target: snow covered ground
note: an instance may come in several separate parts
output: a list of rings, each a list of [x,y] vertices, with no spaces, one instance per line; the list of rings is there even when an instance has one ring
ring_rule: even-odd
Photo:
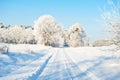
[[[89,47],[69,48],[57,48],[47,47],[36,45],[29,45],[24,44],[14,45],[11,44],[6,46],[10,47],[9,48],[9,52],[6,54],[0,54],[0,80],[120,80],[120,51],[116,52],[110,49],[114,48],[112,47]]]

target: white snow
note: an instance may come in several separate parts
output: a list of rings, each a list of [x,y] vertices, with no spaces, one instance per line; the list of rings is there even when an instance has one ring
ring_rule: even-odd
[[[10,44],[9,47],[9,52],[15,52],[19,53],[17,52],[22,53],[29,53],[34,52],[38,53],[42,50],[52,48],[49,46],[38,45],[24,44],[14,44],[16,45]]]
[[[66,48],[65,47],[61,48],[54,48],[47,46],[34,45],[26,44],[18,44],[16,45],[11,44],[7,45],[9,48],[9,52],[6,54],[0,54],[0,80],[120,80],[120,75],[119,77],[120,71],[120,51],[113,51],[113,50],[115,46],[103,47],[82,47],[74,48],[70,47]]]

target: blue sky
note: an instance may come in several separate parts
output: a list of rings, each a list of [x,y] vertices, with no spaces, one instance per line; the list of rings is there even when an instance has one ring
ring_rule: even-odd
[[[108,0],[0,0],[0,21],[4,23],[6,25],[10,24],[13,25],[19,24],[28,25],[34,25],[34,21],[40,16],[48,14],[53,16],[57,21],[59,23],[65,27],[66,28],[68,28],[75,23],[79,23],[83,26],[91,40],[92,41],[97,40],[95,39],[100,39],[104,37],[105,37],[105,31],[104,33],[105,27],[101,21],[100,22],[102,11],[101,13],[100,7],[101,9],[103,8],[107,6],[108,6]]]

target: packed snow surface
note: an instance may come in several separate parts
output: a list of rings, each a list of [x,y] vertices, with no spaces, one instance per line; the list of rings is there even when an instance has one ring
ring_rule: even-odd
[[[113,47],[87,47],[69,48],[62,47],[64,48],[55,48],[42,46],[36,45],[28,45],[24,44],[14,45],[11,44],[7,45],[9,48],[9,52],[6,54],[0,54],[0,80],[120,80],[120,57],[119,52],[120,51],[116,52],[111,49]]]

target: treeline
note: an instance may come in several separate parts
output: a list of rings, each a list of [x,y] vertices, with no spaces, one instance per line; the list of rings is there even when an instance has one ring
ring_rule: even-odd
[[[66,30],[60,25],[58,24],[52,16],[48,15],[44,15],[44,16],[39,17],[38,20],[35,21],[34,26],[14,25],[16,26],[11,25],[7,26],[4,26],[3,23],[0,23],[0,42],[5,43],[23,44],[37,44],[51,46],[55,47],[62,46],[69,46],[74,47],[83,46],[87,46],[89,45],[88,41],[89,42],[88,38],[85,33],[85,31],[84,31],[82,26],[78,23],[74,24],[70,29]]]
[[[10,26],[12,25],[6,26],[4,26],[1,22],[0,29],[0,42],[8,43],[21,44],[32,44],[36,43],[33,33],[33,28],[31,27],[20,25]]]

